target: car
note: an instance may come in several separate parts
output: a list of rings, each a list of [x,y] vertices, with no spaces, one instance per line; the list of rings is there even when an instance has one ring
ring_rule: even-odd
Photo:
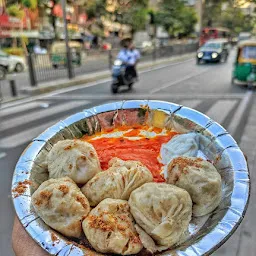
[[[208,41],[202,46],[198,49],[196,58],[197,62],[197,64],[200,64],[202,62],[226,62],[228,58],[229,54],[229,50],[230,48],[228,40],[224,39],[213,39],[215,40],[210,40]]]
[[[243,41],[245,41],[251,39],[252,36],[250,32],[240,32],[238,38],[239,43]]]
[[[6,72],[10,73],[13,72],[20,72],[24,71],[26,64],[25,65],[25,60],[21,57],[13,55],[8,54],[1,50],[0,51],[0,66],[6,70]]]

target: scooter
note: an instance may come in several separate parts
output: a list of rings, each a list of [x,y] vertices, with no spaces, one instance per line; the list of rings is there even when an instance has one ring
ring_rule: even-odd
[[[115,60],[113,65],[112,68],[112,76],[113,80],[111,86],[112,93],[116,94],[117,93],[120,86],[128,86],[129,89],[131,89],[133,85],[133,84],[136,80],[136,76],[135,78],[132,74],[126,75],[126,69],[127,67],[125,63],[123,63],[120,59],[116,59],[118,60]]]

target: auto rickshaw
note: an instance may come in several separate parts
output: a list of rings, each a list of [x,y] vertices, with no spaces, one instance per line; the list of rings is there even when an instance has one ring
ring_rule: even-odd
[[[52,44],[51,51],[51,61],[52,65],[54,68],[58,68],[60,66],[66,66],[67,61],[66,52],[66,46],[64,41],[57,41]],[[78,42],[74,41],[70,41],[69,44],[70,51],[71,55],[72,64],[74,64],[80,66],[81,64],[81,58],[82,44]]]
[[[244,41],[238,45],[237,51],[237,55],[232,75],[232,84],[237,84],[246,85],[249,87],[256,86],[256,40],[252,40],[248,41]]]

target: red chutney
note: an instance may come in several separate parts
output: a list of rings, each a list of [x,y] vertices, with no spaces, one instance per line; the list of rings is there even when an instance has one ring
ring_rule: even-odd
[[[98,154],[100,161],[102,170],[108,169],[108,163],[113,157],[117,157],[123,160],[134,160],[139,161],[145,165],[151,172],[154,178],[155,182],[165,182],[164,176],[160,174],[161,170],[162,164],[158,162],[157,157],[159,156],[161,145],[168,142],[173,136],[177,134],[176,132],[169,132],[165,135],[159,135],[152,138],[148,138],[142,137],[138,140],[130,140],[127,138],[105,138],[91,139],[91,137],[84,137],[81,139],[91,143],[95,148]],[[130,132],[125,133],[125,136],[128,137],[139,136],[136,128]]]

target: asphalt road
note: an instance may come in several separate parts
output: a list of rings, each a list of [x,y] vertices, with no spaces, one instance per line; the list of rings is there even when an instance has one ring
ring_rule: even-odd
[[[1,208],[0,221],[0,246],[1,250],[0,255],[7,256],[13,255],[11,250],[10,239],[14,212],[11,201],[10,192],[11,180],[16,161],[28,143],[34,137],[59,120],[79,111],[100,104],[117,100],[130,99],[153,99],[170,101],[194,108],[208,115],[214,120],[222,124],[226,129],[232,133],[239,143],[247,120],[247,114],[254,96],[253,92],[249,91],[245,88],[231,85],[231,77],[232,63],[234,57],[232,53],[227,63],[219,64],[210,64],[197,66],[194,58],[180,63],[174,63],[149,70],[143,71],[140,75],[140,81],[136,83],[133,89],[129,91],[123,88],[119,95],[112,95],[110,92],[110,81],[106,80],[95,83],[85,85],[78,88],[70,88],[42,96],[23,100],[24,101],[3,105],[0,114],[1,121],[0,126],[0,204]],[[215,255],[222,255],[221,251],[226,249],[224,245]]]

